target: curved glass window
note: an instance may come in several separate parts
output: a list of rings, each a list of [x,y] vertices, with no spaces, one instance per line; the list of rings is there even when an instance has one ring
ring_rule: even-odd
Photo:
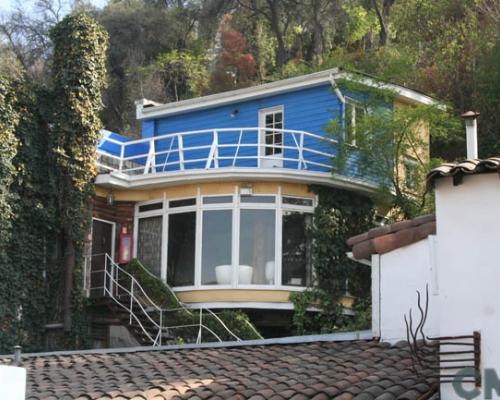
[[[310,244],[306,234],[307,227],[312,221],[313,199],[284,196],[280,199],[275,195],[238,196],[227,194],[214,196],[201,196],[197,199],[169,199],[165,203],[169,205],[163,209],[142,211],[141,204],[137,208],[138,212],[136,228],[137,242],[137,256],[152,272],[166,280],[169,285],[178,288],[215,288],[219,286],[225,288],[251,287],[274,288],[293,286],[302,288],[311,284],[311,265]]]

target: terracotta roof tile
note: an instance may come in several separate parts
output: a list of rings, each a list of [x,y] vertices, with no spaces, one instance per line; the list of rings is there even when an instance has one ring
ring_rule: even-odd
[[[446,163],[430,171],[427,176],[427,184],[428,188],[432,188],[436,180],[443,177],[453,176],[455,182],[459,182],[464,175],[468,175],[492,172],[500,172],[500,157],[493,157],[486,159],[478,159],[468,160],[458,163]]]
[[[384,254],[399,248],[406,246],[424,239],[428,236],[436,233],[436,224],[434,215],[424,215],[411,220],[400,221],[393,224],[373,229],[363,234],[348,239],[347,244],[352,247],[353,256],[357,259],[367,259],[374,254]]]
[[[282,344],[211,348],[177,349],[143,349],[127,351],[84,354],[69,353],[65,354],[23,355],[22,365],[27,369],[27,400],[39,399],[162,400],[250,399],[255,400],[303,400],[308,399],[367,400],[401,398],[415,400],[437,386],[430,370],[423,371],[419,377],[414,376],[409,348],[401,344],[394,346],[373,341],[357,341],[333,342]],[[0,364],[10,364],[13,360],[9,357],[0,357]]]

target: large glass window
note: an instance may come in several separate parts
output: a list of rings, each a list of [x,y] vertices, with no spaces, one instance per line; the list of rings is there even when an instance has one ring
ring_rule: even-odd
[[[238,280],[238,284],[274,284],[275,266],[275,210],[264,210],[242,209],[240,213],[239,263]]]
[[[281,201],[273,194],[239,195],[222,194],[215,196],[202,196],[198,199],[169,199],[163,202],[164,208],[150,209],[152,203],[138,204],[137,243],[137,258],[154,274],[165,279],[172,287],[185,289],[217,286],[240,287],[255,285],[271,287],[284,286],[304,287],[311,284],[311,249],[306,233],[307,226],[311,223],[314,199],[283,195]]]
[[[162,232],[162,216],[152,216],[154,217],[140,218],[138,224],[138,230],[137,257],[141,263],[153,273],[159,277],[161,276]]]
[[[167,282],[172,286],[190,286],[194,285],[195,266],[195,248],[196,226],[196,212],[191,212],[170,214],[168,218],[168,250],[167,273]]]
[[[229,210],[203,210],[202,247],[202,258],[201,262],[202,282],[203,285],[210,285],[214,284],[227,285],[231,284],[233,275],[232,258],[232,216],[233,212],[230,208]]]
[[[282,284],[294,286],[308,286],[311,282],[311,267],[310,244],[306,234],[306,230],[311,221],[311,214],[300,212],[285,211],[283,215],[282,226]]]

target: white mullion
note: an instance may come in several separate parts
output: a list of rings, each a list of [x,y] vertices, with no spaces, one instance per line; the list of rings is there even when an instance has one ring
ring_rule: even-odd
[[[201,194],[199,186],[197,189],[196,202],[196,216],[195,239],[195,277],[194,284],[195,288],[200,288],[201,284],[202,250],[202,231],[203,227],[202,222],[203,219],[201,203]]]
[[[240,222],[240,215],[238,190],[238,186],[235,184],[232,212],[232,228],[231,259],[231,263],[233,267],[233,274],[232,278],[231,287],[237,288],[239,284],[238,280],[239,268],[239,254]]]
[[[162,229],[162,233],[161,256],[161,273],[160,271],[161,278],[165,283],[167,282],[168,254],[168,230],[169,222],[167,208],[167,199],[165,191],[163,194],[163,202]]]
[[[137,258],[138,242],[138,232],[139,216],[138,214],[139,206],[137,203],[135,206],[134,218],[133,235],[133,254],[134,258]]]
[[[278,287],[282,287],[282,220],[283,214],[281,201],[282,197],[282,189],[281,184],[278,188],[278,194],[276,198],[276,206],[275,225],[276,223],[275,232],[275,273],[274,286]]]

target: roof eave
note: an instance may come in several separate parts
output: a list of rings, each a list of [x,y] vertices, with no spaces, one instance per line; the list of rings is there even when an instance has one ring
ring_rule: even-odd
[[[246,101],[299,89],[317,86],[332,82],[332,78],[356,81],[367,86],[393,91],[398,99],[413,104],[421,104],[443,106],[437,100],[416,91],[397,85],[389,83],[383,83],[371,78],[351,73],[341,72],[336,68],[297,77],[277,81],[247,88],[239,89],[215,94],[171,103],[162,104],[141,100],[136,102],[137,119],[139,120],[169,116],[195,110],[201,110],[213,107],[220,106],[242,101]]]

